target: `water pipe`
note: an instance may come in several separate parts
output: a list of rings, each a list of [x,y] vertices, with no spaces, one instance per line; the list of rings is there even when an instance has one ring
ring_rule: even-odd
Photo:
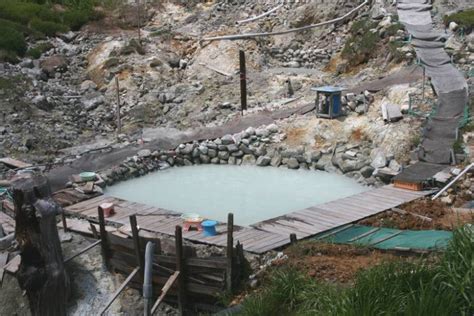
[[[155,244],[152,242],[148,242],[146,246],[145,257],[144,280],[143,287],[144,309],[144,316],[151,316],[151,309],[153,304],[152,297],[152,292],[153,288],[152,283],[152,269],[153,259]]]
[[[435,195],[432,199],[433,200],[435,200],[437,198],[444,192],[449,188],[456,182],[466,173],[472,168],[474,167],[474,163],[472,163],[468,166],[457,176],[447,185]]]

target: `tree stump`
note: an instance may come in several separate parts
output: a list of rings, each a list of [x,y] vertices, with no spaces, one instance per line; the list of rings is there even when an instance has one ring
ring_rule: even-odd
[[[52,199],[50,187],[46,177],[39,174],[29,174],[19,176],[12,182],[16,227],[16,237],[21,253],[21,263],[18,273],[18,280],[21,288],[26,291],[32,315],[66,315],[66,305],[70,290],[69,278],[65,270],[60,240],[58,234],[56,222],[56,215],[61,214],[62,208]]]

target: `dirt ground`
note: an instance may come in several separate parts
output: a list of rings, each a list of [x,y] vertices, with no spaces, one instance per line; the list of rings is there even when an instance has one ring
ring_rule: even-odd
[[[287,266],[301,271],[307,274],[309,277],[334,283],[346,284],[350,284],[356,276],[357,272],[382,263],[386,261],[395,260],[397,257],[391,254],[365,248],[346,245],[338,245],[313,242],[302,242],[285,250],[289,260],[283,260],[275,264],[278,266]]]
[[[361,221],[359,224],[377,227],[383,227],[403,229],[418,230],[436,229],[437,230],[451,230],[467,223],[474,223],[474,213],[464,212],[456,212],[454,208],[446,205],[438,200],[433,201],[426,198],[403,204],[399,209],[407,212],[405,215],[395,211],[388,211]],[[465,202],[460,199],[455,204],[456,208],[460,206]],[[420,215],[427,218],[423,218],[415,215]]]

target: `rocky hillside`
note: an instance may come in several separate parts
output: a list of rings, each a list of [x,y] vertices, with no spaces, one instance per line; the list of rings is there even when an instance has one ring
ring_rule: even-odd
[[[308,3],[288,3],[271,15],[253,22],[240,24],[236,22],[275,8],[275,1],[262,1],[217,1],[195,4],[183,4],[179,1],[140,5],[140,40],[137,31],[137,7],[133,4],[117,3],[109,11],[97,6],[96,11],[105,12],[102,19],[88,23],[79,30],[28,42],[29,47],[42,47],[39,58],[25,57],[15,64],[5,62],[0,65],[0,104],[3,109],[0,150],[6,156],[14,156],[34,162],[50,162],[70,152],[67,148],[87,144],[99,146],[115,143],[117,95],[116,81],[118,77],[121,107],[122,129],[117,146],[123,146],[137,139],[146,128],[162,128],[164,133],[223,124],[239,116],[238,50],[244,50],[247,55],[249,102],[247,114],[287,107],[296,107],[314,102],[314,94],[309,90],[313,85],[338,84],[350,88],[391,73],[413,62],[414,54],[404,31],[398,23],[394,8],[389,1],[376,1],[344,22],[286,35],[235,41],[203,41],[205,37],[228,34],[277,31],[308,25],[342,16],[360,3],[352,0],[325,1],[321,0]],[[390,154],[403,157],[412,146],[420,124],[406,119],[402,129],[393,129],[408,135],[392,134],[378,114],[383,100],[408,107],[408,93],[421,95],[419,87],[402,87],[391,93],[382,92],[358,96],[358,92],[344,100],[348,121],[339,126],[330,121],[320,130],[321,123],[310,116],[281,121],[290,136],[300,129],[308,131],[299,136],[310,144],[330,145],[348,135],[361,133],[376,146],[386,144]],[[471,36],[461,42],[456,38],[449,41],[455,57],[466,64],[472,63]],[[288,97],[288,79],[290,79],[296,100]],[[405,145],[393,145],[401,137],[408,140]],[[336,137],[342,127],[346,131],[343,137]],[[373,116],[364,115],[368,110]]]

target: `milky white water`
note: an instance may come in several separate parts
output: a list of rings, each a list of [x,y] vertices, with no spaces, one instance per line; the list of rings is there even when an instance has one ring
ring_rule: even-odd
[[[344,176],[320,171],[295,170],[267,167],[217,165],[200,165],[196,166],[173,168],[152,173],[142,177],[129,180],[115,185],[108,188],[106,193],[120,198],[166,209],[186,213],[197,213],[206,218],[226,222],[228,212],[234,212],[234,223],[241,225],[247,225],[295,211],[351,195],[367,190],[367,188]]]

